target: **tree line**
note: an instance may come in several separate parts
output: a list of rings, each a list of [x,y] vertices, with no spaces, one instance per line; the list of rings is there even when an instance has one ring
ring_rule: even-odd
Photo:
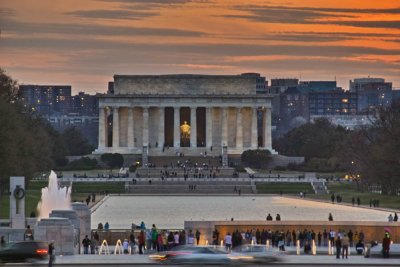
[[[327,119],[318,119],[313,122],[305,124],[290,131],[282,137],[273,142],[274,149],[281,154],[291,156],[305,156],[305,163],[301,166],[292,166],[295,168],[308,171],[324,171],[329,172],[342,171],[348,173],[360,186],[379,185],[383,194],[397,195],[400,185],[400,101],[393,101],[389,107],[380,108],[376,114],[370,117],[370,125],[358,128],[351,131],[339,126],[332,125]]]
[[[22,104],[17,82],[7,75],[5,71],[0,68],[0,176],[0,194],[8,190],[9,176],[24,176],[28,179],[32,178],[35,173],[45,170],[54,169],[61,166],[65,166],[68,162],[66,157],[70,155],[83,155],[91,152],[92,148],[87,141],[77,129],[73,128],[69,128],[62,133],[56,131],[44,120],[37,114],[24,109]]]

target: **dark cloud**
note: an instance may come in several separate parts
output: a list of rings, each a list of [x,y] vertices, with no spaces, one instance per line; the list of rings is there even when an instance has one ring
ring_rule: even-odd
[[[200,32],[181,30],[177,29],[159,28],[133,27],[90,24],[79,24],[71,23],[67,24],[55,23],[51,24],[43,23],[24,23],[10,19],[4,21],[2,30],[22,34],[38,33],[51,34],[78,35],[94,37],[93,36],[99,37],[104,36],[180,36],[185,37],[200,36],[204,34]]]
[[[11,16],[15,15],[15,10],[8,8],[1,8],[0,6],[0,16]]]
[[[120,42],[111,40],[102,40],[90,38],[71,38],[65,39],[41,38],[16,38],[10,37],[2,41],[3,47],[10,47],[21,49],[33,49],[46,51],[83,50],[105,50],[104,53],[113,53],[117,51],[140,51],[148,56],[157,53],[161,53],[167,55],[176,55],[195,58],[196,56],[209,59],[213,57],[260,56],[273,56],[277,55],[286,56],[299,56],[342,57],[349,57],[361,55],[400,55],[400,49],[385,49],[369,47],[355,46],[340,46],[330,45],[326,46],[304,45],[265,45],[243,44],[206,44],[154,43],[144,44]]]
[[[74,16],[79,17],[87,18],[106,19],[110,19],[114,20],[119,19],[125,19],[136,20],[154,16],[158,15],[158,13],[154,12],[141,11],[125,10],[119,9],[121,10],[83,10],[65,13],[65,14]]]
[[[277,6],[235,6],[233,10],[247,12],[250,14],[244,14],[226,15],[223,17],[236,18],[268,23],[301,24],[323,24],[340,25],[358,27],[381,28],[400,28],[400,21],[364,21],[356,20],[360,14],[400,14],[400,8],[386,9],[374,9],[330,8],[295,7]],[[347,21],[339,20],[336,18],[347,18]]]
[[[394,21],[360,21],[354,20],[352,21],[336,21],[322,22],[322,24],[331,24],[349,26],[355,27],[376,28],[383,28],[400,29],[400,20]]]

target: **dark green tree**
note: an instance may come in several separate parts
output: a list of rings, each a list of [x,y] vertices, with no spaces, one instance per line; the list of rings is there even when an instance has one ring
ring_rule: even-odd
[[[120,168],[123,166],[124,160],[123,156],[121,154],[117,153],[106,153],[101,155],[101,159],[110,169],[112,172],[112,169],[116,168]]]
[[[68,127],[70,128],[65,129],[61,135],[61,137],[62,141],[65,146],[68,155],[72,156],[73,154],[74,156],[90,154],[93,150],[94,148],[90,145],[88,141],[77,128],[73,127]]]
[[[271,154],[269,150],[262,150],[256,149],[258,150],[247,150],[243,152],[241,156],[241,160],[244,165],[249,167],[258,169],[267,168],[269,162],[270,162],[271,158]]]
[[[373,185],[380,185],[383,194],[387,194],[396,195],[400,187],[400,101],[395,101],[389,108],[381,108],[376,116],[372,120],[372,125],[358,130],[354,132],[342,142],[338,153],[339,157],[345,162],[347,171],[354,174],[359,175],[359,181],[363,186]]]
[[[318,119],[312,123],[308,123],[301,126],[290,131],[281,138],[277,139],[273,144],[275,149],[281,154],[289,156],[304,156],[307,161],[313,158],[321,158],[328,159],[334,156],[338,142],[344,139],[348,132],[345,128],[331,124],[327,119]]]

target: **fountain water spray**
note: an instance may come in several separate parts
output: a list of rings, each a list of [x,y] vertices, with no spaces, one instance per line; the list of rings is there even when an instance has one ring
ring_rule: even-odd
[[[48,187],[42,188],[41,193],[41,199],[38,204],[37,208],[39,216],[38,217],[39,220],[43,218],[49,218],[49,214],[53,210],[71,210],[71,188],[65,187],[60,187],[58,183],[57,174],[53,171],[51,171],[48,181]]]

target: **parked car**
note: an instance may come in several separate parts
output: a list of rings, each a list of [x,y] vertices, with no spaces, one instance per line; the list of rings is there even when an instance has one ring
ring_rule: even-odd
[[[46,242],[36,241],[23,241],[17,242],[9,243],[4,249],[0,250],[0,263],[15,262],[31,262],[43,260],[48,260],[48,245]]]

